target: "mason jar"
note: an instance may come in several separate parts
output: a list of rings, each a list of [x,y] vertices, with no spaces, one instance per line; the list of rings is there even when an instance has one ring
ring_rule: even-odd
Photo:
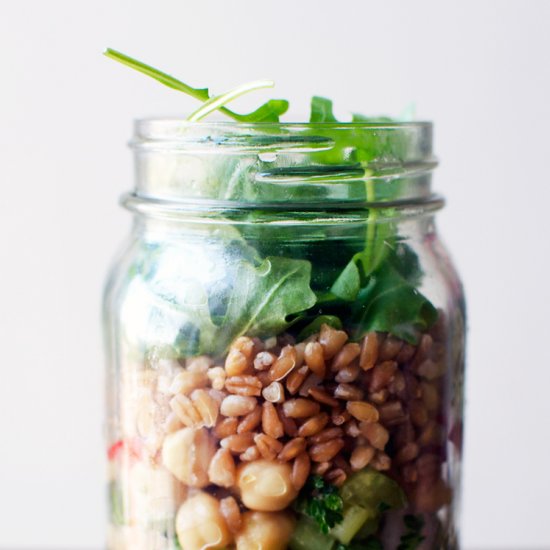
[[[137,121],[132,145],[136,166],[136,186],[121,202],[133,214],[133,227],[109,275],[104,298],[104,321],[107,356],[107,447],[109,486],[109,550],[235,549],[240,550],[368,550],[459,549],[458,531],[463,413],[464,305],[461,283],[436,231],[434,218],[444,201],[432,191],[432,125],[428,123],[257,124],[188,122],[167,119]]]

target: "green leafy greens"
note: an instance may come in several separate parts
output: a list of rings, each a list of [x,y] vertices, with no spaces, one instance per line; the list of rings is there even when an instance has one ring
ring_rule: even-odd
[[[224,353],[232,340],[241,335],[268,337],[290,330],[300,341],[318,331],[323,323],[347,330],[356,341],[369,331],[387,332],[415,345],[421,332],[427,330],[437,319],[437,310],[419,290],[422,275],[416,253],[399,237],[396,226],[391,220],[393,209],[378,206],[365,209],[365,222],[352,237],[337,241],[322,227],[310,239],[279,238],[284,227],[255,222],[255,216],[266,214],[252,211],[249,224],[240,225],[240,252],[225,261],[219,270],[228,269],[227,281],[205,287],[198,277],[191,286],[192,290],[177,297],[169,293],[163,296],[178,312],[180,323],[174,346],[177,353],[185,357],[202,353],[219,355]],[[353,114],[352,123],[343,134],[330,99],[314,95],[311,101],[310,126],[303,134],[314,143],[331,143],[330,147],[311,149],[307,165],[267,167],[271,176],[298,179],[321,174],[329,183],[343,174],[350,178],[345,187],[351,199],[365,200],[370,205],[391,196],[391,185],[375,186],[377,160],[402,158],[407,146],[406,136],[398,132],[381,135],[363,130],[362,123],[386,123],[392,120]],[[241,123],[278,122],[290,105],[287,100],[272,99],[251,113],[239,114],[227,108],[227,103],[245,93],[273,85],[273,81],[254,81],[214,97],[208,89],[193,87],[167,74],[113,49],[106,49],[105,55],[203,103],[187,119],[191,121],[201,120],[215,109]],[[247,170],[260,171],[263,161],[243,163],[233,158],[222,161],[213,178],[221,200],[268,202],[275,199],[290,202],[301,198],[302,194],[323,199],[322,185],[318,189],[319,195],[309,195],[317,188],[306,181],[294,186],[258,184]],[[320,506],[319,499],[314,499],[312,506]],[[221,254],[217,249],[210,257]],[[263,137],[250,135],[251,140]]]
[[[217,99],[216,96],[212,97],[208,88],[194,88],[171,76],[140,61],[113,49],[109,48],[105,50],[104,55],[146,75],[173,89],[180,91],[202,102],[208,102]],[[221,103],[216,107],[219,111],[239,122],[247,123],[262,122],[278,122],[280,116],[288,110],[288,101],[284,100],[274,99],[267,102],[251,113],[244,114],[240,114],[228,109]],[[248,86],[244,85],[242,93],[265,86]],[[225,99],[230,100],[232,97]]]
[[[322,533],[328,534],[331,528],[333,527],[343,519],[343,501],[338,493],[338,489],[333,485],[326,482],[321,476],[316,475],[309,477],[297,500],[295,502],[295,506],[297,511],[310,517],[317,525]]]

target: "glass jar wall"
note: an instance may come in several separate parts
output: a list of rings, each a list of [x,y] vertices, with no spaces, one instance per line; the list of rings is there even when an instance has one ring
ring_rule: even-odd
[[[134,215],[133,231],[110,274],[105,295],[105,326],[108,362],[109,549],[333,549],[458,549],[464,341],[464,310],[461,284],[435,231],[434,216],[443,203],[431,190],[431,124],[242,125],[153,120],[137,122],[134,143],[137,172],[136,190],[123,199]]]

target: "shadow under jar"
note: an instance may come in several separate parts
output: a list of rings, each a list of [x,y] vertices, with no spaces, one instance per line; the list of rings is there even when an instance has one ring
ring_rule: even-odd
[[[461,284],[434,227],[434,216],[443,201],[431,191],[432,127],[430,123],[288,124],[187,123],[175,120],[141,120],[135,126],[136,187],[122,202],[134,215],[134,227],[109,276],[104,301],[108,375],[109,550],[235,549],[240,550],[457,549],[463,405],[464,307]]]

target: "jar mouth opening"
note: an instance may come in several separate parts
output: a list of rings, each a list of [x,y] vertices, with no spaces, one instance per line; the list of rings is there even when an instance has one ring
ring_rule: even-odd
[[[146,118],[135,121],[135,132],[131,145],[136,155],[137,182],[136,193],[139,197],[172,201],[221,201],[227,204],[296,205],[321,205],[326,208],[339,204],[396,203],[431,200],[431,173],[438,164],[432,152],[432,136],[433,126],[431,122],[412,122],[290,123],[194,122],[170,118]]]

